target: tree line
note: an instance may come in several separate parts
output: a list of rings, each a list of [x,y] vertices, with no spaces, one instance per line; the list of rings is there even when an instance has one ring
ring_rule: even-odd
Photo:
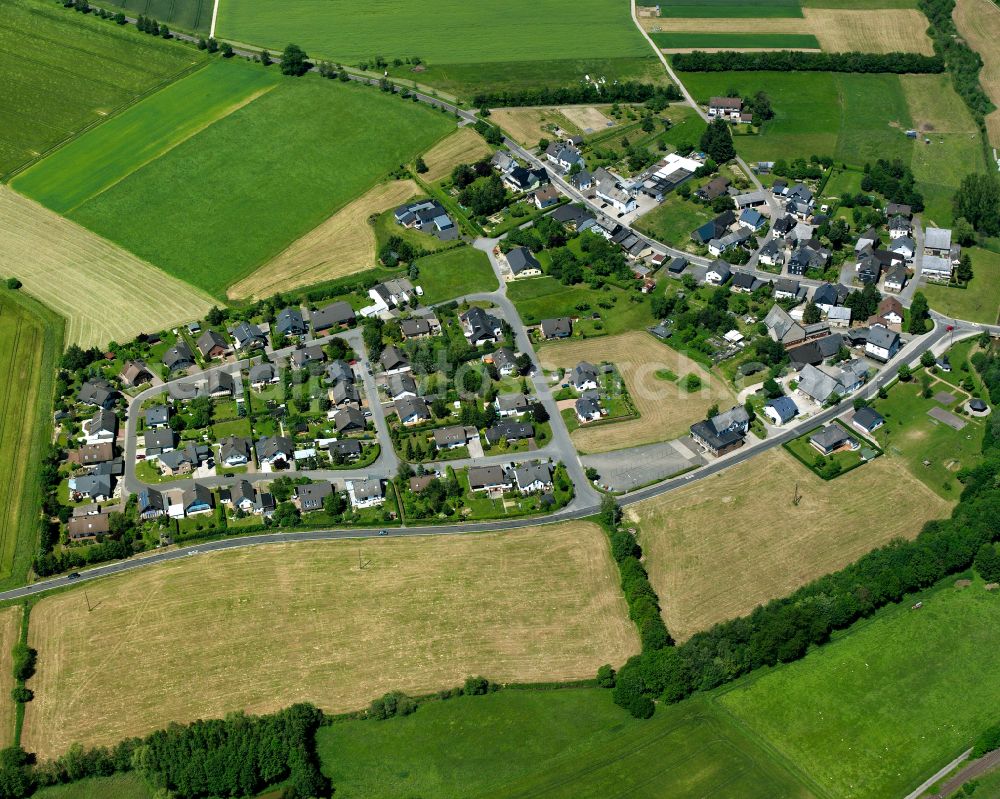
[[[598,86],[589,83],[571,87],[484,91],[474,95],[473,104],[478,108],[545,105],[609,103],[619,102],[642,103],[652,100],[671,102],[683,99],[677,87],[672,84],[660,86],[632,81],[627,81]]]
[[[882,54],[855,52],[821,53],[790,51],[740,52],[732,51],[714,52],[694,51],[673,56],[674,67],[680,71],[693,72],[754,71],[764,70],[779,71],[819,71],[861,73],[939,73],[945,70],[945,60],[941,55],[927,56],[914,53],[895,52]]]
[[[630,659],[616,675],[603,668],[598,680],[614,690],[614,700],[639,718],[649,716],[653,698],[672,703],[699,691],[712,689],[761,667],[803,658],[810,646],[828,642],[831,633],[870,615],[887,604],[900,601],[906,594],[925,589],[948,575],[970,568],[983,546],[1000,538],[1000,418],[990,419],[983,441],[984,463],[957,474],[965,489],[950,518],[928,522],[915,540],[896,540],[867,554],[845,568],[812,581],[790,595],[756,608],[750,615],[722,623],[696,635],[680,646],[648,645],[646,635],[642,653]],[[993,403],[1000,401],[1000,358],[994,350],[974,356],[974,366],[980,369]],[[612,540],[613,553],[620,565],[636,555],[617,522],[610,507],[600,515]],[[642,603],[649,612],[657,602],[650,586]],[[631,585],[625,594],[632,609],[636,591]],[[637,575],[642,567],[637,561],[628,567],[629,575]]]
[[[983,63],[981,57],[959,37],[952,16],[956,0],[918,0],[918,7],[925,15],[931,23],[930,33],[935,54],[944,62],[952,78],[953,87],[972,112],[974,117],[982,124],[983,115],[993,106],[980,84],[979,76]]]

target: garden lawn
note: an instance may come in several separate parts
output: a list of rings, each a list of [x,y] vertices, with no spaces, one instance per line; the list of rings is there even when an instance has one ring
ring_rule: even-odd
[[[317,746],[324,770],[343,799],[378,796],[384,799],[446,799],[540,797],[579,799],[627,796],[637,799],[691,799],[708,796],[738,796],[744,799],[805,799],[811,795],[708,702],[697,700],[658,708],[651,720],[634,720],[611,702],[610,692],[597,689],[569,689],[546,691],[507,689],[487,696],[458,698],[423,705],[412,715],[383,722],[347,721],[322,728],[317,734]]]
[[[628,291],[609,284],[601,289],[594,289],[585,284],[566,286],[554,278],[544,276],[511,282],[508,287],[507,296],[514,304],[526,325],[535,325],[545,318],[564,316],[583,317],[574,327],[574,332],[588,336],[620,333],[629,330],[639,330],[656,324],[652,315],[648,296],[635,291]],[[593,313],[598,313],[600,317],[597,321],[590,318]],[[600,303],[610,303],[610,308],[602,308]]]
[[[665,32],[667,33],[652,33],[651,37],[656,45],[662,49],[679,50],[689,50],[711,48],[718,48],[731,50],[750,49],[821,49],[817,38],[811,34],[765,33]]]
[[[686,200],[674,192],[669,195],[660,205],[638,219],[635,224],[636,229],[675,247],[683,248],[691,241],[690,234],[699,227],[714,217],[710,207],[696,204],[690,200]]]
[[[453,121],[447,116],[368,87],[325,81],[315,75],[281,82],[278,87],[212,125],[77,208],[71,217],[180,278],[222,298],[227,288],[385,177],[389,170],[410,160],[453,128]]]
[[[17,176],[10,185],[62,215],[67,213],[192,136],[277,85],[278,73],[241,61],[215,61],[204,68],[146,98]]]
[[[424,257],[415,262],[419,270],[419,276],[416,282],[424,291],[421,301],[426,306],[468,294],[497,291],[499,284],[488,257],[485,253],[470,246],[462,246]]]
[[[963,252],[972,258],[973,272],[974,276],[967,289],[964,289],[929,283],[921,288],[933,309],[945,315],[965,320],[990,324],[997,324],[1000,317],[1000,254],[989,250],[977,247],[968,247]]]
[[[196,49],[138,33],[132,26],[123,27],[40,0],[4,0],[0,17],[0,72],[4,79],[3,108],[4,123],[0,129],[0,180],[54,146],[75,136],[150,90],[165,84],[204,58]]]
[[[623,7],[612,0],[580,0],[572,9],[572,35],[567,35],[566,20],[551,7],[529,0],[483,0],[474,4],[455,0],[438,0],[431,5],[409,3],[402,0],[378,0],[362,5],[343,0],[221,0],[218,19],[218,34],[228,39],[280,49],[293,40],[312,55],[336,59],[352,64],[381,55],[390,60],[418,56],[429,64],[497,63],[599,57],[632,57],[648,55],[648,48]],[[517,36],[504,35],[497,27],[499,19],[517,20]]]
[[[965,589],[953,588],[954,576],[937,588],[880,612],[872,620],[860,623],[829,645],[815,649],[801,661],[769,671],[723,694],[717,702],[779,753],[794,762],[836,799],[896,799],[910,791],[965,749],[986,726],[996,723],[996,708],[1000,700],[1000,661],[994,655],[1000,643],[1000,594],[986,592],[980,579]],[[917,598],[924,604],[918,612],[909,608]]]

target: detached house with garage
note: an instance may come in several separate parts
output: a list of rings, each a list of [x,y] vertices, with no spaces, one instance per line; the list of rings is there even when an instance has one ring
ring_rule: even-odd
[[[744,406],[734,406],[728,410],[713,417],[691,425],[690,432],[694,441],[711,454],[718,457],[742,446],[746,435],[749,429],[750,418]]]
[[[506,256],[511,273],[514,278],[541,276],[542,272],[541,264],[526,247],[521,246],[513,249]]]
[[[725,119],[731,122],[739,122],[741,118],[743,106],[743,102],[741,98],[737,97],[711,97],[708,106],[708,116],[713,119],[718,118]]]
[[[889,361],[900,350],[900,339],[899,334],[880,324],[870,326],[865,349],[866,355],[880,361],[885,362]]]
[[[602,166],[595,171],[596,187],[595,192],[597,197],[608,203],[617,211],[623,213],[629,213],[637,209],[637,203],[635,198],[625,187],[623,179],[615,175]]]

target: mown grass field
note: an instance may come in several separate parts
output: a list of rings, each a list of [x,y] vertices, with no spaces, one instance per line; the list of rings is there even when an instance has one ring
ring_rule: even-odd
[[[647,298],[638,294],[631,294],[607,283],[603,289],[593,289],[583,283],[568,287],[552,277],[544,276],[511,282],[508,286],[508,297],[514,302],[523,321],[529,325],[539,324],[542,319],[561,316],[575,317],[584,314],[598,313],[601,319],[594,321],[588,318],[577,325],[577,329],[591,336],[600,335],[612,335],[630,330],[639,330],[655,324]],[[611,308],[603,308],[599,303],[611,303]],[[584,310],[580,309],[581,304],[588,307]]]
[[[602,662],[620,663],[639,650],[637,634],[628,616],[604,533],[594,525],[578,522],[492,534],[278,545],[204,555],[87,585],[91,613],[81,590],[43,598],[33,609],[28,641],[40,651],[38,673],[29,682],[36,695],[27,712],[22,739],[26,748],[46,757],[63,751],[73,742],[109,743],[180,721],[220,716],[232,710],[271,711],[297,701],[310,701],[330,712],[352,711],[392,688],[419,694],[459,684],[467,675],[480,673],[501,681],[540,681],[590,678]],[[109,667],[122,674],[156,675],[154,680],[106,680]]]
[[[0,29],[0,72],[4,77],[4,122],[0,135],[0,180],[61,142],[66,141],[143,94],[164,84],[205,58],[194,49],[138,33],[131,25],[125,28],[39,0],[4,0]]]
[[[548,344],[538,350],[541,366],[550,370],[560,367],[570,370],[582,360],[597,364],[606,360],[617,365],[640,418],[607,424],[581,426],[572,432],[571,438],[580,452],[599,453],[673,439],[687,434],[690,424],[701,419],[712,404],[728,407],[725,403],[735,399],[723,383],[694,361],[661,343],[644,331],[634,331],[613,336]],[[656,372],[667,369],[682,378],[689,374],[697,374],[703,381],[704,390],[688,393],[679,384],[658,379]]]
[[[639,540],[645,553],[645,564],[660,599],[665,622],[672,635],[680,641],[721,621],[743,615],[773,598],[783,596],[811,580],[843,566],[894,537],[914,538],[927,520],[947,516],[952,505],[911,476],[900,462],[883,456],[834,480],[823,481],[783,450],[776,449],[684,489],[629,507],[627,518],[639,526]],[[801,499],[797,506],[792,503],[796,485]]]
[[[983,248],[971,247],[964,250],[972,259],[974,276],[967,289],[951,288],[946,286],[929,284],[920,289],[925,293],[932,308],[942,314],[966,320],[990,324],[997,324],[1000,317],[1000,254]]]
[[[197,133],[277,85],[278,73],[240,61],[227,62],[216,61],[187,77],[146,98],[17,176],[11,183],[13,187],[59,213],[66,214]]]
[[[895,799],[908,793],[965,749],[982,730],[996,722],[996,708],[1000,698],[1000,663],[994,655],[1000,640],[1000,596],[985,591],[977,578],[969,588],[955,589],[953,576],[938,589],[908,599],[855,626],[832,643],[816,649],[799,662],[760,673],[759,678],[742,684],[716,700],[752,733],[799,766],[834,799]],[[918,598],[924,605],[918,612],[909,609]]]
[[[221,298],[231,284],[240,280],[384,178],[390,170],[410,160],[448,132],[455,125],[450,117],[367,87],[347,85],[308,76],[298,80],[283,80],[280,85],[190,138],[80,206],[71,215],[73,219],[180,278]]]
[[[227,293],[230,298],[264,297],[280,292],[350,275],[373,267],[377,258],[376,235],[368,221],[369,217],[395,207],[420,194],[420,189],[411,179],[379,184],[337,212],[247,277],[229,288]]]
[[[171,30],[179,28],[192,32],[207,34],[210,28],[214,0],[112,0],[104,5],[111,10],[122,9],[128,16],[135,17],[141,14],[151,16],[162,23],[167,23]]]
[[[36,792],[33,796],[39,799],[154,799],[154,790],[137,774],[133,772],[106,777],[91,778],[68,784],[49,787]]]
[[[740,797],[744,799],[806,799],[811,795],[712,705],[700,699],[673,706],[660,706],[649,721],[634,720],[610,702],[610,692],[593,689],[529,691],[511,689],[483,697],[465,697],[423,705],[414,715],[384,722],[353,721],[322,728],[316,738],[324,769],[344,799],[379,796],[385,799],[440,799],[549,797],[571,799],[603,799],[627,796],[636,799],[695,799],[699,797]]]
[[[687,200],[672,192],[661,204],[637,220],[635,228],[664,242],[683,249],[689,244],[691,232],[714,217],[710,208]]]
[[[467,294],[495,291],[500,286],[486,253],[469,246],[464,246],[429,255],[416,261],[419,271],[418,284],[425,290],[421,300],[423,304],[430,305]]]
[[[0,368],[5,376],[4,389],[0,396],[0,499],[0,590],[23,584],[37,546],[39,509],[42,498],[39,474],[42,451],[50,439],[52,426],[52,399],[55,365],[63,344],[63,322],[57,315],[25,295],[3,289],[0,293]]]
[[[141,332],[153,332],[197,318],[209,309],[212,303],[208,296],[83,228],[4,186],[0,186],[0,259],[6,274],[18,277],[27,291],[65,318],[66,341],[84,346],[106,346],[109,341],[127,342]]]
[[[387,0],[381,0],[361,6],[342,0],[221,0],[217,33],[226,38],[280,49],[289,41],[296,41],[311,54],[333,58],[352,64],[381,55],[388,59],[418,56],[430,64],[496,63],[596,57],[647,56],[646,45],[621,6],[610,0],[583,0],[573,6],[572,35],[567,35],[565,21],[551,9],[530,0],[491,1],[470,4],[455,0],[439,0],[430,6]],[[506,36],[496,28],[498,18],[517,19],[518,36]]]
[[[749,33],[727,32],[664,32],[650,34],[656,46],[665,50],[682,51],[713,49],[738,50],[743,49],[785,49],[789,50],[808,49],[820,49],[820,43],[814,35],[798,33]]]

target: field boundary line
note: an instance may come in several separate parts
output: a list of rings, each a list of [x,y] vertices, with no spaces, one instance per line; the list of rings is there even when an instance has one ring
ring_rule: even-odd
[[[216,32],[218,13],[220,4],[220,0],[214,0],[214,3],[209,33],[209,38],[214,38]],[[200,15],[200,5],[199,7],[199,17]]]
[[[84,205],[100,196],[148,165],[158,160],[173,150],[234,113],[240,110],[278,86],[275,84],[262,88],[242,100],[227,107],[218,115],[204,122],[175,142],[169,144],[146,159],[136,164],[126,172],[94,193],[67,209],[60,212],[64,216],[68,216]]]

